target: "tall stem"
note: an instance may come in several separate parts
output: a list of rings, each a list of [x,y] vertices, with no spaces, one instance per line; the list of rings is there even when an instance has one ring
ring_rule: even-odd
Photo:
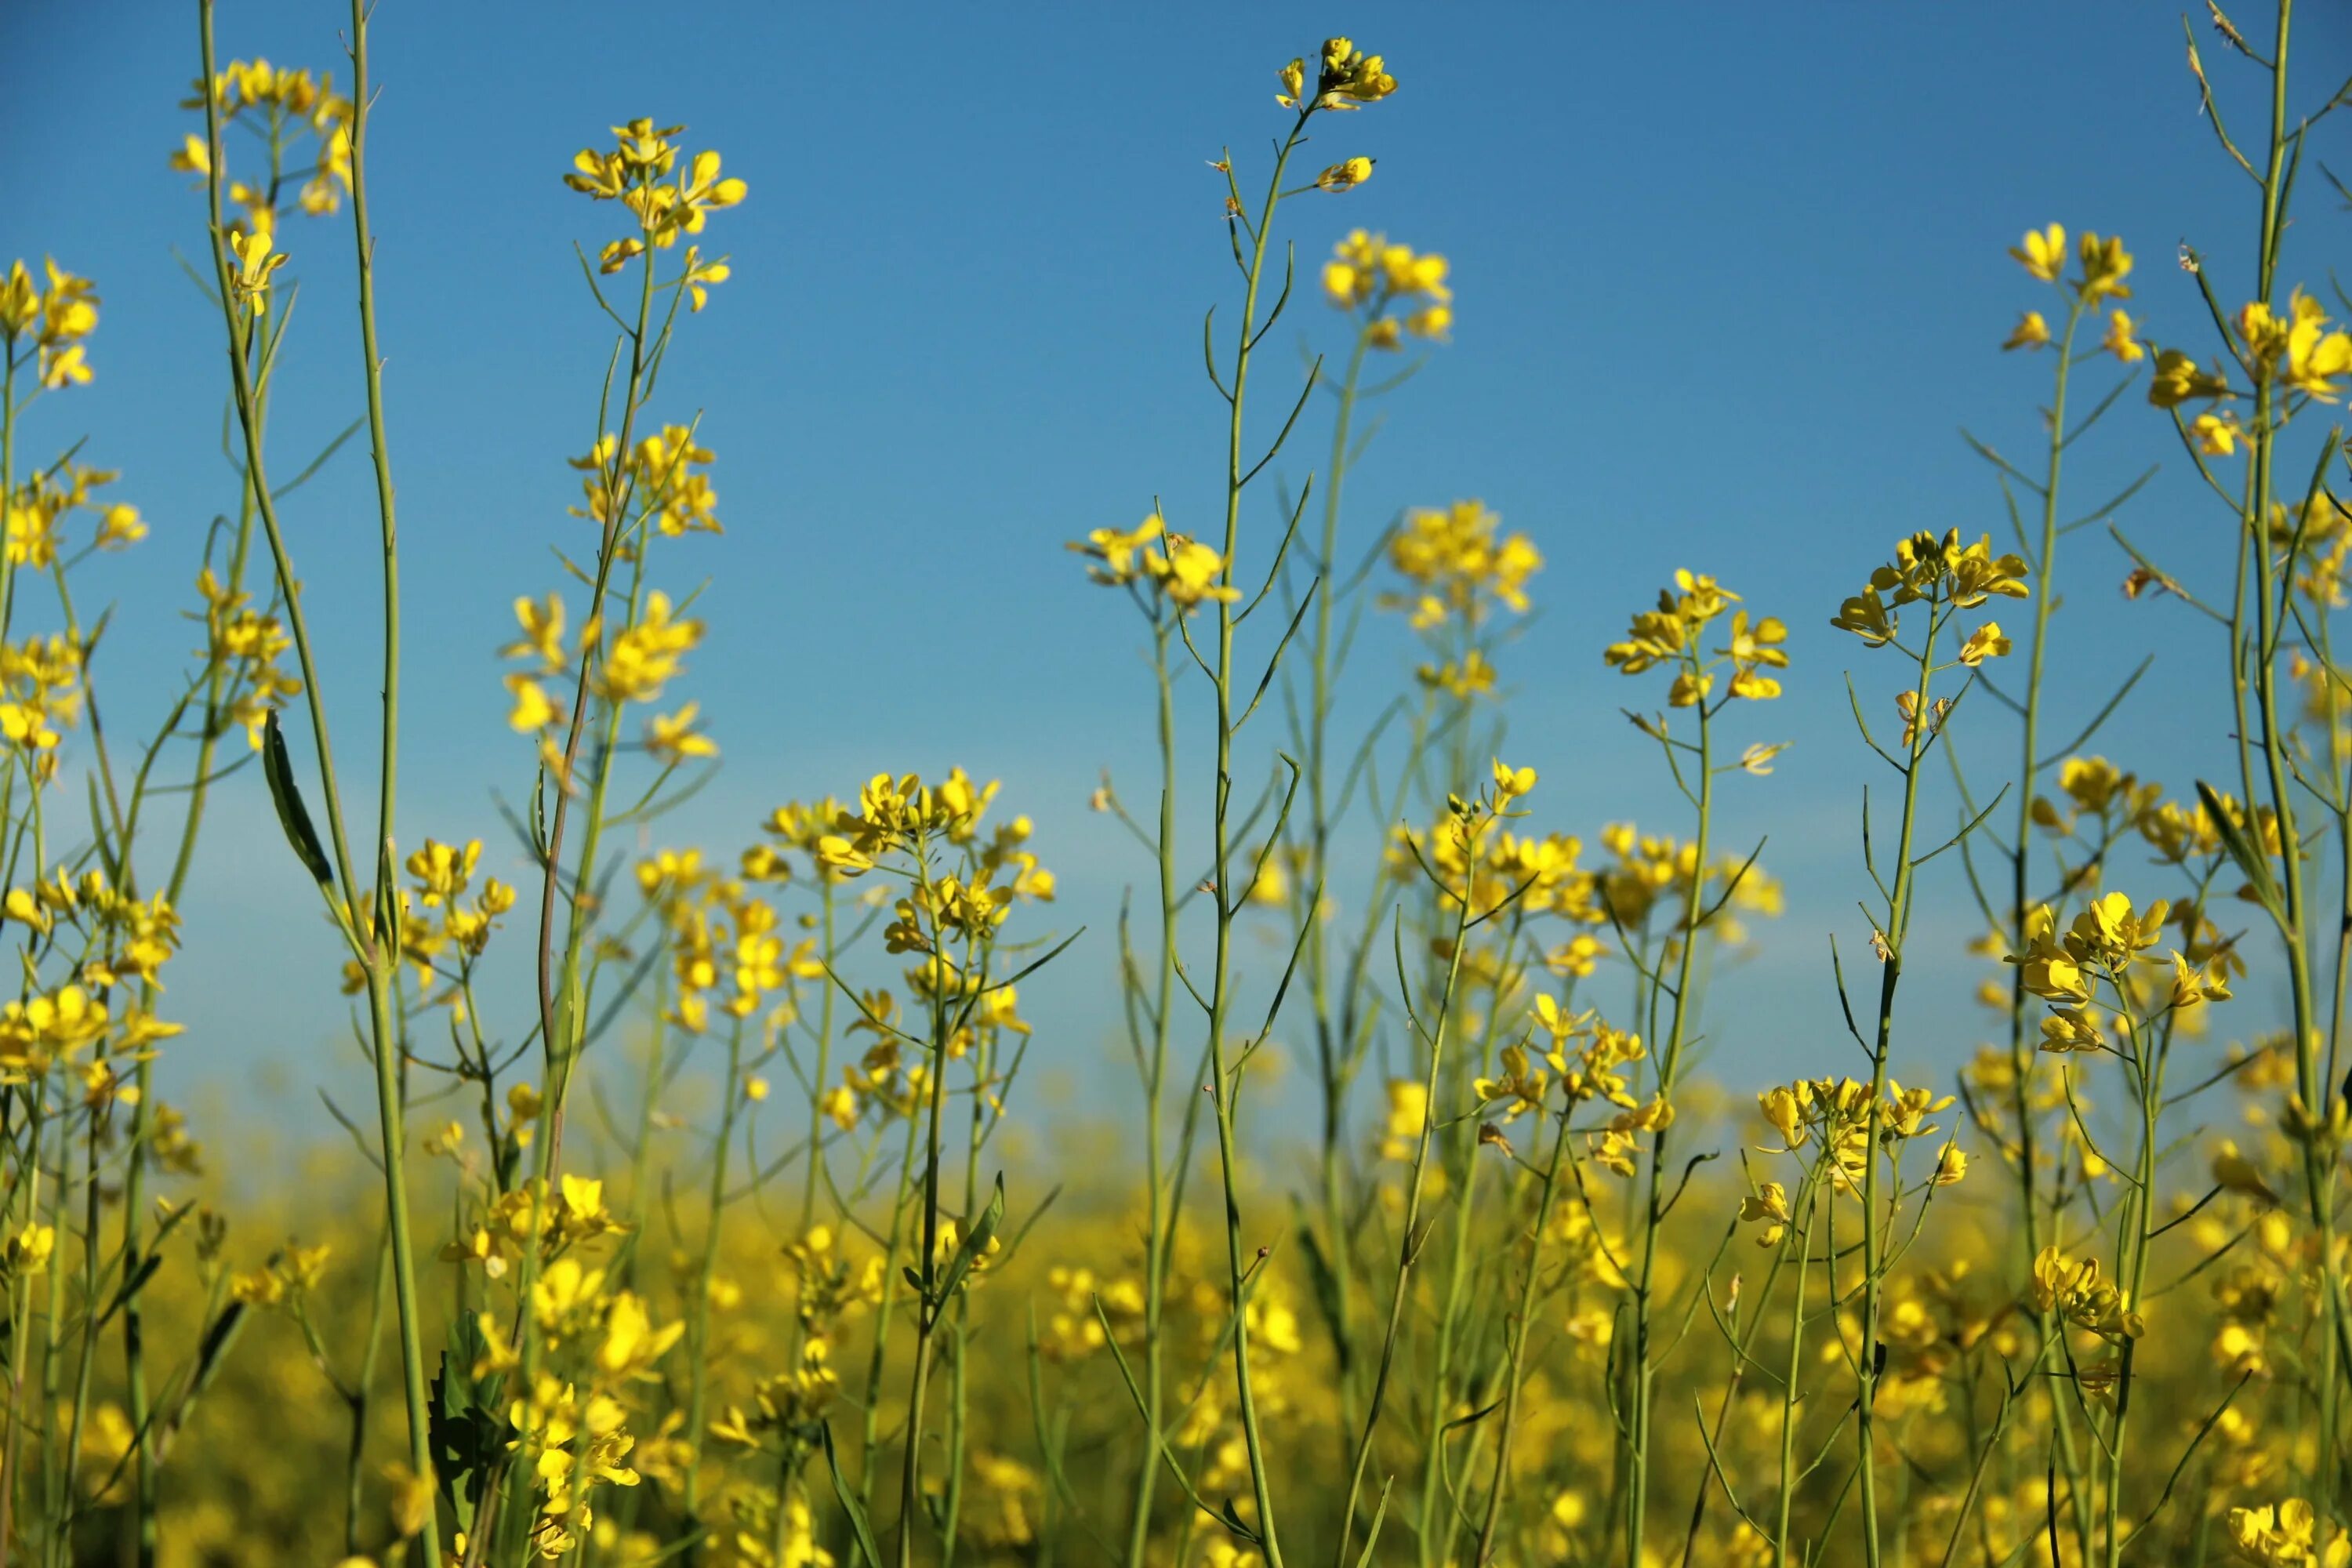
[[[1649,1469],[1655,1372],[1652,1352],[1655,1281],[1663,1220],[1664,1176],[1670,1129],[1662,1127],[1653,1136],[1642,1218],[1643,1230],[1642,1261],[1634,1295],[1634,1341],[1626,1522],[1629,1565],[1641,1563],[1650,1480]],[[1666,1042],[1660,1061],[1656,1093],[1668,1103],[1675,1088],[1691,1012],[1690,994],[1708,878],[1707,864],[1711,847],[1713,782],[1710,711],[1703,696],[1697,704],[1698,798],[1692,878],[1686,903]]]
[[[1320,579],[1311,647],[1310,704],[1305,763],[1309,810],[1308,860],[1299,879],[1306,931],[1304,948],[1323,1095],[1319,1173],[1327,1269],[1332,1283],[1332,1327],[1339,1406],[1339,1433],[1342,1447],[1357,1422],[1353,1332],[1354,1287],[1341,1182],[1342,1144],[1346,1131],[1346,1099],[1353,1079],[1353,1042],[1337,1012],[1324,918],[1332,826],[1327,772],[1330,710],[1337,674],[1333,648],[1336,553],[1354,408],[1370,332],[1360,328],[1339,390],[1330,459],[1324,480],[1324,510],[1317,569]]]
[[[1230,1005],[1232,933],[1238,902],[1229,874],[1232,854],[1230,808],[1232,779],[1234,617],[1230,598],[1217,602],[1217,657],[1215,667],[1216,752],[1213,787],[1213,879],[1215,929],[1208,1034],[1211,1076],[1223,1194],[1228,1279],[1235,1321],[1233,1350],[1240,1417],[1266,1568],[1282,1568],[1268,1467],[1261,1435],[1251,1364],[1246,1304],[1247,1282],[1239,1195],[1241,1179],[1234,1131],[1234,1103],[1240,1085],[1229,1072],[1224,1037]],[[1267,247],[1288,158],[1299,142],[1311,110],[1301,110],[1278,155],[1255,227],[1231,383],[1222,585],[1230,589],[1235,584],[1240,511],[1245,481],[1244,408],[1258,299]]]
[[[1911,909],[1915,864],[1912,851],[1921,761],[1936,734],[1937,720],[1929,697],[1935,647],[1942,626],[1936,602],[1928,602],[1928,625],[1918,656],[1895,881],[1889,899],[1880,996],[1872,1054],[1873,1069],[1864,1122],[1863,1198],[1864,1300],[1856,1362],[1859,1386],[1855,1409],[1864,1552],[1866,1568],[1877,1568],[1881,1560],[1874,1437],[1874,1403],[1879,1373],[1876,1361],[1885,1258],[1885,1229],[1878,1211],[1882,1158],[1878,1138],[1892,1038],[1895,1003]]]
[[[1159,1449],[1164,1395],[1164,1309],[1169,1240],[1161,1166],[1162,1107],[1166,1063],[1175,997],[1177,940],[1181,902],[1176,858],[1176,742],[1171,655],[1171,625],[1164,611],[1153,625],[1159,747],[1161,771],[1157,840],[1160,928],[1160,947],[1150,1046],[1144,1076],[1146,1131],[1144,1154],[1147,1210],[1144,1270],[1144,1398],[1146,1434],[1139,1459],[1125,1568],[1144,1568],[1160,1459]]]

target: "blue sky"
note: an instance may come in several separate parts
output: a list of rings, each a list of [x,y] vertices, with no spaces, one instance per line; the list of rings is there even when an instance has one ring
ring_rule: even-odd
[[[1166,502],[1175,527],[1202,527],[1220,500],[1223,409],[1200,375],[1199,319],[1233,284],[1210,160],[1225,145],[1260,180],[1277,65],[1339,27],[1389,58],[1400,92],[1320,132],[1308,157],[1377,156],[1370,184],[1285,209],[1304,265],[1360,224],[1453,259],[1456,338],[1391,405],[1389,426],[1351,481],[1349,528],[1366,539],[1401,508],[1478,496],[1545,551],[1538,620],[1511,654],[1513,759],[1543,770],[1538,825],[1579,831],[1664,808],[1654,757],[1615,713],[1657,697],[1602,669],[1598,652],[1675,566],[1708,569],[1794,627],[1788,697],[1738,721],[1794,747],[1772,779],[1732,781],[1727,839],[1766,834],[1791,901],[1755,963],[1727,978],[1722,1067],[1740,1081],[1842,1068],[1824,939],[1863,942],[1853,819],[1863,769],[1841,675],[1883,680],[1827,618],[1903,531],[2002,529],[1999,494],[1957,426],[2021,457],[2036,447],[2047,360],[1996,352],[2017,312],[2048,300],[2003,253],[2030,225],[2121,233],[2139,259],[2134,312],[2157,339],[2202,346],[2200,307],[2172,253],[2192,241],[2237,298],[2254,227],[2251,195],[2200,120],[2176,14],[2149,5],[1464,6],[788,7],[714,0],[658,25],[644,8],[383,3],[374,25],[373,202],[409,607],[404,842],[479,834],[509,860],[490,795],[528,786],[492,660],[516,595],[557,585],[550,543],[582,541],[565,457],[586,449],[609,341],[568,250],[611,226],[557,180],[573,152],[634,114],[686,123],[751,191],[712,226],[735,276],[680,333],[666,412],[701,416],[728,532],[668,557],[714,622],[690,683],[727,753],[724,774],[664,836],[730,849],[774,801],[850,788],[877,768],[999,775],[1066,889],[1056,920],[1105,933],[1121,886],[1149,869],[1084,800],[1104,765],[1139,784],[1149,767],[1149,688],[1131,611],[1083,580],[1062,542]],[[42,404],[23,443],[34,457],[86,435],[155,532],[81,591],[121,603],[110,707],[137,727],[136,662],[180,656],[194,637],[176,621],[204,521],[229,505],[217,329],[173,256],[201,249],[200,200],[163,160],[194,119],[175,107],[195,68],[193,5],[11,6],[0,25],[0,178],[26,196],[0,209],[0,257],[51,255],[102,287],[95,385]],[[251,773],[232,786],[206,850],[174,998],[194,1028],[178,1070],[274,1071],[299,1105],[337,1025],[332,948]],[[2178,788],[2222,766],[2218,647],[2179,605],[2122,603],[2123,557],[2095,531],[2069,542],[2061,684],[2086,715],[2149,646],[2160,663],[2101,749]],[[374,521],[357,446],[288,509],[352,777],[365,777]],[[304,289],[273,436],[281,472],[360,411],[348,227],[308,219],[283,235]],[[2081,449],[2069,490],[2084,510],[2152,462],[2164,467],[2123,520],[2193,582],[2224,568],[2229,533],[2137,392]],[[1052,1068],[1082,1090],[1113,1074],[1107,938],[1033,990]],[[221,55],[340,68],[337,6],[229,1],[218,15]],[[1959,961],[1920,964],[1911,1058],[1948,1065],[1974,1040]],[[2322,283],[2347,235],[2338,203],[2308,177],[2285,275]],[[1262,359],[1262,410],[1274,409],[1294,343],[1337,347],[1339,322],[1305,297]],[[2349,52],[2343,15],[2312,7],[2296,47],[2315,101]],[[2253,132],[2252,72],[2200,31],[2242,135]],[[1393,637],[1358,660],[1360,713],[1408,656]],[[1311,424],[1282,466],[1295,485],[1326,447]],[[1975,926],[1957,913],[1923,917],[1949,948]],[[1980,734],[2006,756],[2007,721],[1986,704]],[[1956,863],[1932,895],[1958,910]],[[2315,150],[2343,167],[2340,127]]]

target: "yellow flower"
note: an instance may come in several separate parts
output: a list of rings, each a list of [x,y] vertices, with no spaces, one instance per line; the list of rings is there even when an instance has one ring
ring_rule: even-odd
[[[2193,398],[2220,397],[2230,391],[2223,377],[2201,371],[2194,360],[2179,350],[2159,350],[2150,381],[2148,401],[2155,406],[2171,408]]]
[[[2008,253],[2021,264],[2032,276],[2047,282],[2055,282],[2065,264],[2065,232],[2062,226],[2053,222],[2042,231],[2026,233],[2020,247],[2011,247]]]
[[[2228,1531],[2242,1558],[2260,1568],[2344,1568],[2352,1562],[2352,1541],[2341,1528],[2335,1531],[2323,1548],[2320,1544],[2321,1519],[2311,1504],[2299,1498],[2259,1508],[2232,1508],[2228,1516]]]
[[[1958,653],[1958,662],[1967,668],[1977,668],[1988,658],[2006,657],[2011,650],[2011,640],[2002,634],[1997,623],[1988,621],[1969,636]]]
[[[1072,542],[1066,547],[1088,557],[1095,563],[1087,569],[1089,579],[1106,585],[1123,585],[1135,581],[1141,572],[1141,559],[1146,548],[1164,531],[1164,521],[1159,513],[1149,514],[1132,531],[1107,528],[1091,531],[1085,542]]]
[[[1745,1222],[1761,1222],[1764,1227],[1758,1237],[1759,1245],[1767,1247],[1778,1246],[1793,1218],[1782,1183],[1771,1181],[1763,1184],[1757,1193],[1742,1197],[1738,1217]]]
[[[2118,310],[2110,313],[2109,324],[2101,344],[2102,350],[2114,355],[2121,363],[2134,363],[2145,358],[2147,352],[2145,345],[2136,338],[2136,325],[2125,311]]]
[[[2047,323],[2040,311],[2028,310],[2022,313],[2017,325],[2001,345],[2003,350],[2035,349],[2047,345],[2052,340]]]
[[[717,745],[707,734],[694,728],[698,712],[698,702],[688,701],[672,714],[652,716],[647,722],[644,742],[646,752],[664,766],[677,766],[691,759],[717,756]]]
[[[2226,410],[2200,414],[2190,424],[2190,435],[2200,452],[2207,456],[2233,456],[2244,435],[2233,414]]]
[[[266,310],[273,274],[286,260],[284,254],[275,252],[271,237],[264,231],[247,234],[231,233],[226,242],[236,261],[229,281],[237,295],[249,300],[256,311]]]
[[[2104,238],[2087,231],[2079,238],[2078,252],[2084,275],[2079,287],[2082,299],[2087,304],[2106,298],[2130,298],[2130,289],[2122,280],[2132,270],[2134,259],[2125,249],[2118,236]]]
[[[1893,638],[1896,631],[1896,620],[1882,599],[1878,589],[1874,586],[1865,589],[1862,595],[1849,597],[1843,602],[1840,611],[1831,623],[1835,627],[1853,632],[1872,647],[1883,646]]]
[[[1348,191],[1370,179],[1374,170],[1375,161],[1370,157],[1355,156],[1328,167],[1317,177],[1316,184],[1324,192],[1337,194]]]
[[[1729,691],[1733,697],[1754,700],[1770,700],[1781,694],[1780,681],[1761,672],[1767,668],[1787,668],[1788,658],[1784,648],[1787,634],[1786,626],[1776,617],[1762,617],[1752,621],[1743,609],[1734,613],[1729,643],[1722,651],[1732,659],[1735,670]]]
[[[1277,103],[1284,108],[1297,108],[1303,91],[1305,76],[1305,62],[1303,58],[1294,58],[1278,71],[1278,79],[1284,90],[1277,97]]]
[[[1322,50],[1315,110],[1352,110],[1384,98],[1396,90],[1396,79],[1385,71],[1383,57],[1366,55],[1347,37],[1328,38]]]
[[[1499,609],[1524,615],[1529,606],[1527,582],[1545,565],[1542,555],[1525,533],[1501,533],[1499,518],[1475,500],[1457,501],[1448,508],[1414,509],[1390,540],[1390,565],[1411,585],[1411,593],[1383,595],[1384,607],[1409,609],[1412,626],[1426,631],[1452,620],[1472,628],[1485,623]]]
[[[55,1249],[56,1233],[52,1226],[29,1222],[0,1244],[0,1269],[15,1278],[38,1273],[45,1269]]]

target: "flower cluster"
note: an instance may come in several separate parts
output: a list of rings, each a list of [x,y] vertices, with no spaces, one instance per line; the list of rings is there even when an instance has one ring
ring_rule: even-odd
[[[1939,625],[1942,611],[1979,607],[1992,596],[2026,598],[2026,563],[2016,553],[1994,555],[1988,536],[1963,547],[1957,528],[1940,537],[1924,531],[1898,541],[1894,560],[1874,569],[1863,594],[1846,598],[1831,625],[1854,634],[1872,648],[1892,644],[1899,633],[1899,611],[1905,605],[1928,604],[1932,625]],[[1987,622],[1963,643],[1958,662],[1973,667],[1987,658],[2006,654],[2010,645],[1995,623]]]
[[[2146,1323],[2125,1294],[2113,1284],[2102,1280],[2099,1263],[2094,1258],[2071,1259],[2055,1245],[2044,1247],[2033,1261],[2030,1290],[2038,1311],[2056,1315],[2115,1345],[2145,1334]]]
[[[93,374],[87,359],[85,342],[97,329],[100,300],[90,280],[61,269],[53,259],[45,259],[46,288],[38,286],[22,260],[14,261],[0,286],[0,347],[4,347],[12,368],[29,349],[40,385],[47,389],[88,384]]]
[[[656,128],[650,118],[611,128],[616,142],[610,150],[583,149],[574,157],[572,172],[562,176],[565,185],[597,201],[619,201],[636,217],[639,233],[609,242],[600,250],[599,269],[610,275],[648,249],[673,247],[681,236],[699,236],[705,229],[709,213],[739,205],[748,194],[744,180],[721,174],[720,154],[708,149],[694,155],[679,174],[680,147],[672,140],[684,131],[683,125]],[[704,259],[696,247],[688,246],[680,279],[692,311],[704,308],[707,287],[725,281],[730,273],[726,262]]]
[[[1414,629],[1428,630],[1450,622],[1474,631],[1501,610],[1522,616],[1528,609],[1527,581],[1545,564],[1540,552],[1524,532],[1500,533],[1500,519],[1475,500],[1454,502],[1449,508],[1413,509],[1391,535],[1388,544],[1389,563],[1408,584],[1410,591],[1384,597],[1383,605],[1408,610]]]
[[[351,186],[353,104],[334,89],[331,74],[273,66],[265,58],[233,61],[207,84],[199,80],[182,109],[203,110],[208,94],[226,129],[239,123],[254,129],[265,146],[266,173],[255,181],[225,178],[227,200],[240,210],[233,227],[239,236],[268,242],[276,233],[286,184],[302,171],[307,142],[308,172],[295,195],[299,211],[315,216],[335,213]],[[201,176],[212,175],[212,149],[205,137],[191,132],[169,159],[172,168]]]
[[[242,727],[252,749],[260,750],[268,718],[303,690],[301,680],[279,662],[291,647],[291,638],[278,615],[254,608],[249,595],[225,585],[208,566],[198,575],[197,589],[204,601],[207,639],[204,654],[210,667],[223,673],[216,722]]]
[[[1190,536],[1167,531],[1161,515],[1154,511],[1131,531],[1097,529],[1084,542],[1071,542],[1067,547],[1092,561],[1087,572],[1091,581],[1108,586],[1121,586],[1161,598],[1186,615],[1204,602],[1234,602],[1240,591],[1230,583],[1222,552]]]
[[[691,427],[670,426],[635,443],[623,461],[616,436],[602,435],[587,455],[566,461],[583,474],[583,505],[572,509],[573,515],[590,519],[608,531],[635,531],[648,523],[665,536],[675,538],[689,532],[723,532],[715,513],[716,499],[706,468],[715,458],[712,451],[699,445]],[[631,559],[634,541],[622,540],[620,559]]]
[[[2040,231],[2029,231],[2009,253],[2033,278],[2057,287],[2067,300],[2070,324],[2084,310],[2095,310],[2103,300],[2128,299],[2132,291],[2125,281],[2135,263],[2119,238],[2084,232],[2075,248],[2080,268],[2072,278],[2065,276],[2068,247],[2065,228],[2054,222]],[[2147,349],[2137,337],[2138,325],[2120,309],[2111,310],[2101,348],[2126,365],[2146,358]],[[2026,310],[2001,346],[2005,350],[2044,348],[2053,341],[2049,324],[2041,310]]]
[[[1387,97],[1396,89],[1396,79],[1385,70],[1382,56],[1367,56],[1345,37],[1328,38],[1321,50],[1311,101],[1306,93],[1307,64],[1303,58],[1293,59],[1277,73],[1283,89],[1276,100],[1281,107],[1298,110],[1302,115],[1320,110],[1352,110]]]
[[[1358,228],[1342,239],[1323,268],[1322,280],[1328,300],[1336,309],[1360,313],[1365,343],[1375,349],[1392,351],[1400,347],[1404,334],[1429,340],[1444,340],[1453,322],[1453,293],[1447,283],[1448,263],[1443,255],[1414,252],[1411,247]]]
[[[1701,706],[1712,692],[1720,665],[1727,660],[1731,670],[1727,699],[1770,700],[1780,695],[1780,682],[1768,671],[1787,668],[1786,625],[1774,616],[1752,619],[1744,609],[1732,614],[1727,638],[1710,661],[1702,647],[1706,630],[1740,596],[1720,586],[1714,577],[1678,569],[1672,585],[1661,589],[1655,609],[1633,616],[1626,638],[1604,649],[1605,663],[1632,677],[1664,664],[1676,669],[1668,701],[1676,708]]]

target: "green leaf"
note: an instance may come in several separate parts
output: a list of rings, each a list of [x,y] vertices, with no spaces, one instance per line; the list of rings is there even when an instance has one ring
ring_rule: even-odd
[[[942,1306],[954,1295],[975,1263],[992,1241],[1003,1221],[1005,1206],[1003,1180],[1001,1171],[996,1177],[991,1201],[980,1219],[961,1240],[940,1281],[935,1300],[935,1306]]]
[[[266,721],[263,760],[265,775],[280,823],[289,841],[315,881],[323,888],[331,888],[333,872],[305,806],[292,772],[283,732],[274,710]]]
[[[1394,1478],[1391,1476],[1383,1481],[1378,1505],[1361,1553],[1358,1559],[1357,1568],[1371,1568],[1375,1550],[1384,1521]]]
[[[2196,782],[2197,794],[2227,853],[2246,878],[2255,896],[2274,919],[2283,921],[2285,913],[2267,859],[2222,796],[2202,780]]]
[[[857,1547],[870,1568],[882,1568],[883,1561],[866,1511],[846,1481],[840,1466],[831,1428],[830,1422],[820,1424],[821,1441],[835,1494],[851,1526]]]
[[[459,1528],[471,1531],[487,1480],[504,1454],[509,1432],[499,1411],[505,1378],[497,1374],[477,1383],[472,1370],[487,1354],[488,1343],[476,1316],[460,1313],[450,1323],[445,1350],[429,1392],[428,1429],[435,1469],[443,1497]]]

